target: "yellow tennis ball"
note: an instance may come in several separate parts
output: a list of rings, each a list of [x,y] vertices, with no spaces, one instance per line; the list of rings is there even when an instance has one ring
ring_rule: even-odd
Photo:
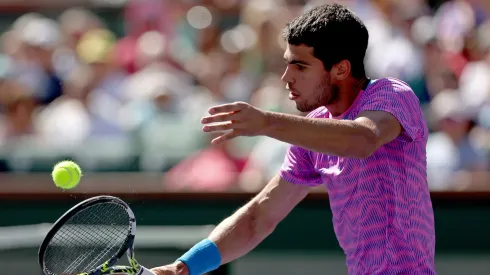
[[[80,181],[82,174],[81,168],[75,162],[71,161],[62,161],[55,165],[52,173],[52,177],[54,182],[57,187],[64,189],[70,189],[76,187]]]

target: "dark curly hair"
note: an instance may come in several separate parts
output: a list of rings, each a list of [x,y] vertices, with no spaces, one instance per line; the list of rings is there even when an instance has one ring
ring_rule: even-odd
[[[351,73],[354,78],[359,79],[365,76],[364,60],[368,44],[369,35],[366,27],[359,17],[343,5],[335,4],[325,4],[312,9],[288,23],[283,31],[283,37],[289,44],[297,46],[303,44],[313,48],[314,56],[322,61],[324,66],[327,71],[331,70],[332,66],[343,60],[348,60],[351,64]]]

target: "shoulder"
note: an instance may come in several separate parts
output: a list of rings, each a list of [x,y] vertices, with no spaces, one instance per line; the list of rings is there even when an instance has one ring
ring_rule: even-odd
[[[418,109],[420,106],[420,102],[418,98],[415,94],[412,89],[408,84],[401,80],[394,78],[382,78],[382,79],[373,80],[375,81],[363,92],[363,100],[361,100],[361,103],[374,102],[372,101],[381,102],[396,102],[401,104],[407,108],[414,108]]]
[[[395,78],[383,78],[379,79],[373,80],[373,83],[365,90],[368,92],[383,90],[391,92],[404,93],[409,93],[414,94],[412,88],[405,82],[399,79]]]
[[[404,129],[404,131],[401,136],[408,137],[407,140],[426,140],[428,131],[420,104],[419,100],[408,84],[398,79],[392,78],[385,78],[377,80],[373,83],[363,92],[363,96],[354,112],[356,116],[363,111],[383,111],[389,113],[395,117]]]
[[[396,95],[396,94],[400,95],[416,97],[411,87],[405,82],[399,79],[393,78],[381,78],[374,81],[366,90],[366,95],[372,95],[378,93],[384,93]]]

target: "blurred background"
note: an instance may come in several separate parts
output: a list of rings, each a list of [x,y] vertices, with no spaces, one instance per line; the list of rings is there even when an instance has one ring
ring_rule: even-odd
[[[97,194],[117,195],[127,200],[135,210],[141,228],[138,258],[145,266],[161,265],[172,261],[183,251],[208,233],[211,227],[201,227],[219,222],[259,190],[278,171],[288,145],[268,138],[239,138],[219,146],[209,146],[212,136],[201,131],[200,119],[211,105],[235,101],[246,101],[266,110],[297,113],[285,90],[280,78],[285,67],[282,56],[285,45],[279,34],[287,22],[312,7],[335,1],[291,0],[0,0],[0,196],[0,265],[6,273],[39,274],[36,250],[50,224],[78,201]],[[370,40],[365,63],[369,78],[396,77],[409,83],[420,100],[431,133],[427,147],[428,175],[436,217],[438,274],[490,274],[490,0],[337,0],[357,13],[369,28]],[[218,271],[224,274],[346,274],[344,258],[333,233],[327,193],[319,188],[282,223],[273,235],[248,256]],[[55,188],[49,174],[54,164],[66,158],[80,163],[85,175],[79,187],[65,192]]]

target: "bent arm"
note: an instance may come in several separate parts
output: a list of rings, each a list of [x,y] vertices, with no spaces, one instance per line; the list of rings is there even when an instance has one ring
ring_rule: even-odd
[[[209,237],[217,246],[221,254],[222,264],[232,261],[248,253],[267,237],[275,228],[302,199],[308,194],[310,187],[291,184],[277,175],[266,185],[264,189],[249,202],[232,215],[221,222],[214,230]]]
[[[402,129],[400,124],[395,117],[389,113],[381,111],[367,111],[362,113],[354,120],[317,119],[286,114],[269,112],[268,114],[270,125],[266,132],[267,136],[317,152],[344,157],[361,158],[368,157],[382,145],[391,141],[399,135]]]

